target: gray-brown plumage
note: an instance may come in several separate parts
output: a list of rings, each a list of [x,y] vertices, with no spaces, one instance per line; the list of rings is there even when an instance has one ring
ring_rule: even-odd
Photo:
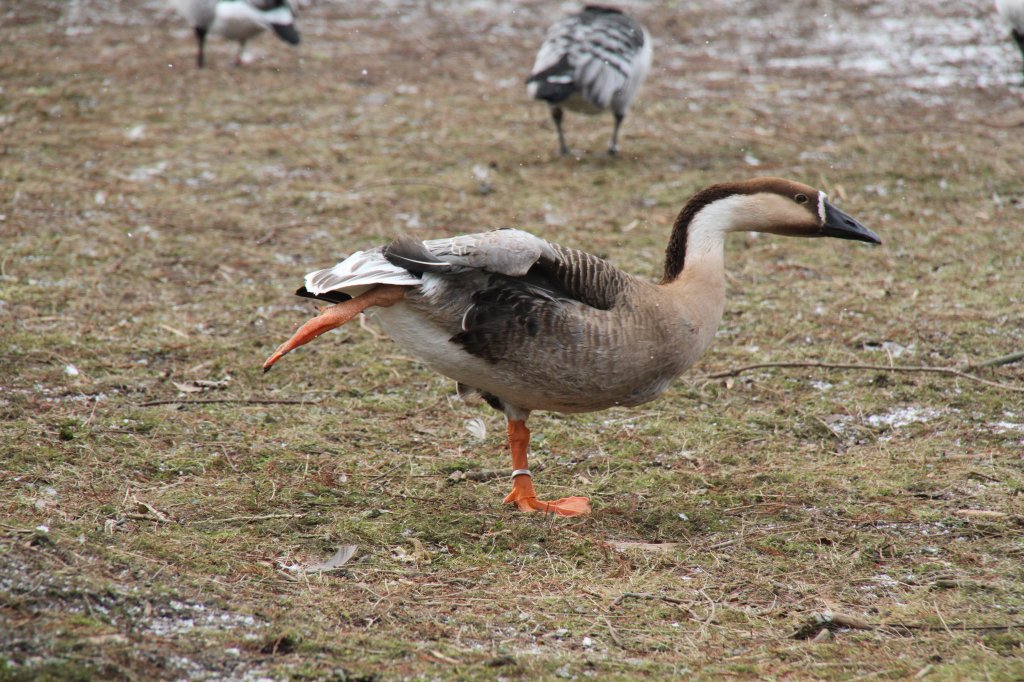
[[[587,253],[553,244],[521,230],[502,230],[429,241],[399,239],[385,247],[355,254],[332,268],[308,274],[300,294],[337,302],[344,295],[353,299],[307,324],[266,363],[267,368],[284,354],[370,305],[384,329],[397,343],[437,371],[458,381],[460,395],[479,394],[508,417],[514,460],[519,442],[522,462],[527,461],[520,429],[532,410],[586,412],[621,405],[637,405],[654,399],[710,345],[722,315],[725,295],[724,240],[727,232],[748,230],[804,237],[827,236],[878,243],[877,236],[828,202],[824,194],[802,184],[775,177],[712,186],[696,194],[680,212],[669,241],[662,281],[655,284],[621,271],[607,261]],[[518,477],[511,498],[523,509],[543,509],[569,515],[583,512],[582,497],[550,503],[538,502]],[[359,303],[372,295],[374,303]]]

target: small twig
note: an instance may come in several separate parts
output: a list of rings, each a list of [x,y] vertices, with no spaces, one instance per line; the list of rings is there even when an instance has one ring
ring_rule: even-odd
[[[969,625],[961,623],[951,623],[944,625],[909,624],[895,623],[882,623],[877,627],[881,628],[944,632],[953,631],[1001,631],[1024,628],[1024,623],[1015,623],[999,625]]]
[[[964,371],[947,367],[917,366],[900,366],[811,362],[769,362],[743,366],[703,375],[705,379],[715,379],[736,376],[741,373],[758,369],[769,368],[808,368],[850,370],[863,370],[872,371],[918,373],[934,373],[955,376],[1009,391],[1024,392],[1024,386],[1016,386],[988,380]]]
[[[171,326],[164,324],[160,324],[159,327],[178,336],[182,338],[189,339],[189,335],[185,332],[181,330]]]
[[[255,245],[265,245],[275,238],[279,230],[289,229],[295,227],[299,227],[305,225],[309,221],[303,220],[298,220],[271,227],[263,236],[255,241]]]
[[[947,623],[939,613],[941,625],[886,623],[872,624],[858,617],[846,614],[832,613],[819,613],[814,616],[791,637],[795,639],[810,639],[820,633],[822,628],[834,630],[842,628],[860,630],[876,630],[880,629],[901,630],[911,630],[945,632],[950,634],[954,631],[997,631],[1024,628],[1024,623],[1016,623],[993,625],[970,625],[963,623]]]
[[[820,635],[822,629],[835,630],[842,628],[858,630],[873,630],[876,626],[855,616],[840,613],[825,612],[814,614],[812,618],[792,635],[792,639],[799,639],[803,640],[812,639]]]
[[[407,464],[403,462],[396,465],[385,472],[374,477],[368,480],[367,483],[373,483],[377,481],[385,478],[389,476],[400,468]]]
[[[26,534],[34,534],[38,532],[35,528],[24,528],[13,526],[7,525],[9,524],[0,523],[0,527],[4,528],[11,532],[15,533]]]
[[[1002,356],[978,363],[969,365],[965,368],[971,370],[982,368],[993,367],[1011,364],[1024,359],[1024,351],[1022,351]]]
[[[432,187],[447,190],[458,193],[462,193],[464,191],[454,186],[424,180],[406,179],[399,179],[399,180],[372,182],[356,186],[350,191],[359,192],[368,189],[383,187],[388,187],[414,185],[419,185]]]
[[[290,514],[274,514],[250,516],[241,516],[222,518],[201,519],[191,522],[192,524],[221,523],[246,522],[288,518],[301,518],[305,516],[305,513],[294,513]]]
[[[277,399],[235,399],[221,398],[219,399],[171,399],[147,401],[138,404],[139,407],[143,407],[174,404],[186,405],[193,404],[215,404],[219,403],[226,404],[273,404],[296,405],[314,405],[319,401],[311,400]]]
[[[683,605],[684,601],[677,598],[650,593],[625,592],[614,600],[613,605],[617,605],[628,598],[658,600],[677,605]]]
[[[1024,126],[1024,117],[1017,115],[1019,116],[1009,118],[1005,117],[1001,119],[996,119],[991,117],[974,121],[974,123],[985,126],[1003,129],[1007,129]]]
[[[124,513],[123,516],[128,519],[153,522],[158,524],[163,523],[171,523],[170,519],[160,517],[144,513]]]
[[[621,649],[625,649],[626,648],[625,644],[607,616],[604,616],[604,620],[608,629],[610,637],[615,645]]]
[[[971,520],[998,520],[1008,518],[1009,514],[993,510],[965,509],[959,509],[954,512],[955,515]]]

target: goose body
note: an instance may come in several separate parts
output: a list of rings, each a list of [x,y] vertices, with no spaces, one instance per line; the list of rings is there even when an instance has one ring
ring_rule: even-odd
[[[620,271],[605,260],[548,242],[521,230],[497,230],[491,232],[423,242],[404,240],[355,256],[360,268],[372,268],[377,278],[409,288],[402,303],[374,310],[375,317],[388,335],[402,347],[409,348],[432,369],[477,392],[523,411],[547,410],[571,413],[642,404],[658,396],[671,380],[693,363],[710,342],[719,318],[709,320],[667,290]],[[361,284],[351,287],[346,280],[352,276],[351,258],[335,267],[307,275],[305,289],[311,296],[360,292]],[[584,291],[574,287],[573,277],[588,277]],[[471,253],[476,266],[455,265],[467,261]],[[446,265],[420,266],[425,259]]]
[[[569,152],[562,129],[563,109],[589,114],[611,109],[615,119],[609,154],[618,153],[618,130],[650,68],[652,53],[651,38],[645,28],[634,19],[619,10],[595,5],[588,5],[580,12],[560,20],[550,27],[538,53],[527,83],[528,92],[531,97],[548,103],[558,134],[561,154]]]
[[[1024,57],[1024,0],[996,0],[995,4],[997,11],[1010,30],[1012,36]]]
[[[590,510],[584,497],[539,503],[526,468],[528,433],[524,423],[534,409],[571,413],[642,404],[656,398],[709,347],[720,322],[725,302],[724,239],[730,231],[755,230],[795,236],[830,236],[878,243],[878,237],[828,202],[825,195],[805,185],[774,177],[714,186],[696,194],[678,215],[669,243],[662,280],[656,284],[634,276],[589,253],[560,246],[521,230],[509,229],[424,241],[402,237],[383,247],[355,253],[335,266],[308,274],[298,294],[336,303],[305,325],[264,363],[267,370],[284,354],[371,307],[387,335],[434,370],[456,380],[460,396],[477,394],[506,415],[516,477],[508,499],[524,510],[546,510],[570,516]]]
[[[300,37],[294,24],[294,15],[288,0],[172,0],[172,4],[192,25],[198,42],[197,64],[201,69],[205,63],[205,43],[207,34],[214,34],[239,43],[239,51],[236,57],[236,65],[241,65],[247,41],[269,28],[282,40],[293,45],[300,43]]]

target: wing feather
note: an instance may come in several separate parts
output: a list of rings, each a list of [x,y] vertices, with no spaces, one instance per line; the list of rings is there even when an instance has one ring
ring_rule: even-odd
[[[426,249],[441,260],[456,266],[477,269],[513,277],[525,276],[536,262],[542,257],[556,257],[556,251],[550,243],[525,231],[514,229],[500,229],[487,232],[442,239],[428,240],[423,242]]]

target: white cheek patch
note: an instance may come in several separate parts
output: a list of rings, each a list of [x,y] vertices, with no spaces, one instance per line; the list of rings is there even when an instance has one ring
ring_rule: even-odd
[[[819,191],[818,204],[818,214],[822,224],[824,224],[826,220],[826,212],[825,208],[826,204],[827,196],[823,191]]]

